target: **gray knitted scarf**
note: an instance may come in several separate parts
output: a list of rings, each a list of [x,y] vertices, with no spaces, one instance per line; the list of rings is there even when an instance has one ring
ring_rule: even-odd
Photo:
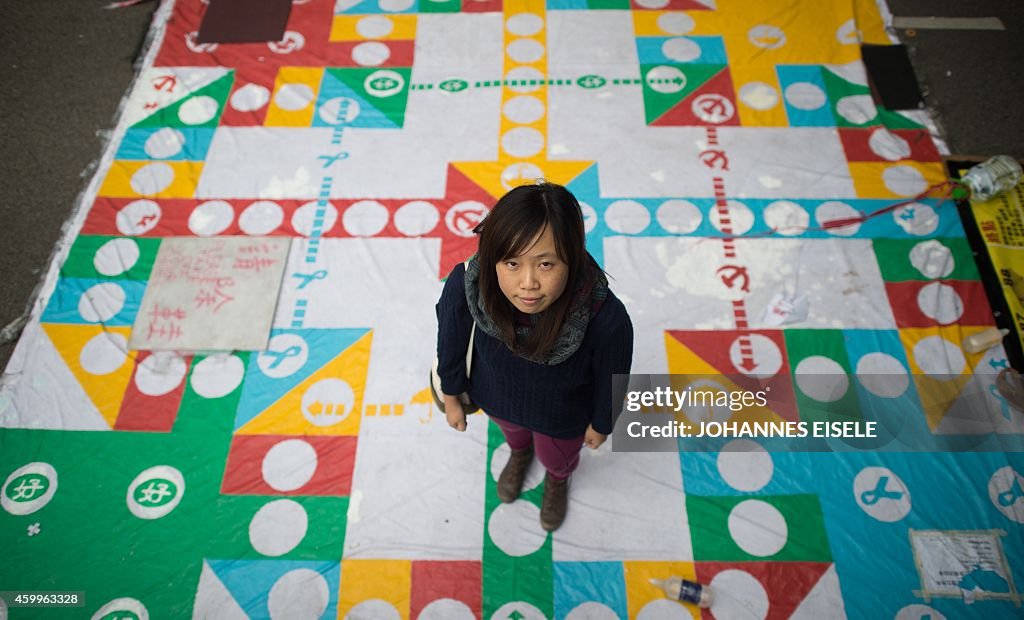
[[[545,365],[556,365],[566,360],[579,349],[591,318],[597,313],[609,293],[607,279],[592,257],[588,256],[584,275],[579,280],[574,290],[569,311],[554,345],[539,362]],[[465,275],[465,289],[468,305],[474,320],[480,329],[496,339],[501,340],[501,333],[485,309],[484,302],[479,291],[480,266],[478,256],[474,255],[467,263]],[[515,330],[517,340],[527,337],[532,325],[516,325]],[[536,323],[537,315],[527,315],[532,323]]]

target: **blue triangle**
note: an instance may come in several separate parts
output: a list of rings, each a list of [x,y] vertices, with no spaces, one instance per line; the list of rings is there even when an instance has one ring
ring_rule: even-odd
[[[335,618],[338,599],[338,589],[340,581],[340,562],[324,562],[285,560],[206,560],[207,564],[247,615],[251,618],[269,618],[268,597],[270,590],[279,579],[288,572],[298,569],[308,569],[320,574],[326,580],[330,593],[327,608],[320,619]]]
[[[599,221],[596,227],[589,232],[586,237],[586,248],[600,266],[604,267],[603,245],[604,237],[610,233],[603,221],[603,214],[609,202],[600,196],[600,190],[598,164],[594,163],[586,169],[569,183],[567,187],[576,197],[580,203],[585,203],[594,208],[597,214]]]
[[[332,75],[329,71],[325,70],[317,103],[317,109],[327,101],[339,97],[343,97],[355,100],[359,107],[359,113],[351,122],[343,124],[348,127],[393,128],[400,128],[397,124],[376,107],[364,94],[355,91],[346,84]],[[315,114],[313,120],[313,127],[334,127],[321,118],[319,114]]]
[[[271,340],[280,335],[291,335],[295,343],[279,351],[271,349],[266,352],[258,353],[248,367],[236,416],[234,430],[237,430],[256,417],[301,383],[334,359],[368,332],[369,328],[346,328],[342,329],[276,329],[271,332]],[[308,355],[302,366],[287,376],[277,378],[266,375],[260,366],[261,362],[268,364],[268,369],[282,367],[286,368],[290,358],[289,349],[294,353]],[[304,350],[291,349],[292,345]]]

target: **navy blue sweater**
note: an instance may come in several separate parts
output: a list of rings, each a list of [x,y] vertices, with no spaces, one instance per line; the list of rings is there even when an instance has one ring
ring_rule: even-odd
[[[471,377],[467,379],[465,371],[465,357],[473,323],[466,298],[464,284],[465,266],[460,263],[450,272],[436,308],[439,330],[437,347],[438,369],[443,393],[455,395],[466,392],[487,414],[556,438],[570,438],[583,435],[588,425],[604,435],[612,432],[612,375],[630,373],[633,343],[633,328],[623,303],[610,292],[596,315],[591,318],[583,341],[578,350],[562,363],[548,366],[515,355],[503,342],[488,335],[478,328],[475,335]]]

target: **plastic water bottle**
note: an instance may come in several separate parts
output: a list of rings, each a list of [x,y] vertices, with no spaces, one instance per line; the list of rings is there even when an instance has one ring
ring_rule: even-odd
[[[687,603],[695,604],[702,608],[710,607],[712,601],[710,588],[699,583],[686,580],[676,576],[672,576],[663,580],[649,579],[650,583],[661,588],[669,598]]]
[[[1020,164],[1010,156],[1004,155],[997,155],[971,168],[961,180],[970,188],[972,198],[983,202],[1015,187],[1024,173]]]
[[[974,354],[988,349],[1001,342],[1005,336],[1009,333],[1009,329],[1003,328],[990,327],[982,331],[969,336],[964,339],[962,349],[969,354]]]

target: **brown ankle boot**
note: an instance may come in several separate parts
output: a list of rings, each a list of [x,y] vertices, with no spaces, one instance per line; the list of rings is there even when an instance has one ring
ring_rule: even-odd
[[[511,503],[519,497],[526,474],[533,457],[533,446],[523,450],[512,450],[509,459],[501,473],[498,480],[497,491],[500,500],[505,503]]]
[[[545,479],[545,485],[540,516],[540,522],[543,529],[550,532],[559,528],[565,518],[567,510],[567,498],[569,479],[558,480],[547,475]]]

